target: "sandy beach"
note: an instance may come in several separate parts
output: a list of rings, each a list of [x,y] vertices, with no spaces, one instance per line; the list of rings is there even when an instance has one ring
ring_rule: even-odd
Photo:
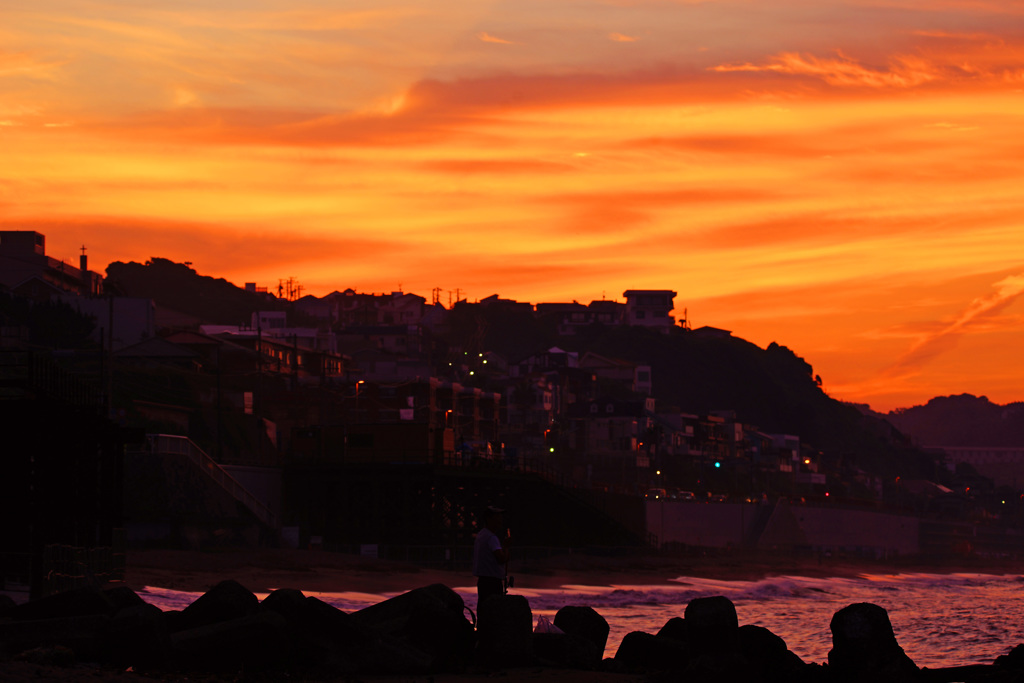
[[[308,592],[339,592],[392,593],[440,582],[454,588],[474,585],[470,572],[429,568],[357,556],[317,551],[224,549],[215,551],[133,550],[127,554],[125,585],[138,591],[147,586],[202,592],[224,579],[234,579],[255,593],[266,593],[278,588],[298,588]],[[652,554],[620,557],[575,554],[551,558],[525,566],[511,565],[519,588],[549,588],[567,585],[656,585],[683,576],[738,580],[753,580],[773,576],[848,577],[870,574],[975,572],[997,574],[1024,574],[1024,562],[973,558],[939,564],[912,562],[878,562],[862,560],[759,555],[677,556]],[[82,664],[64,666],[0,660],[2,679],[14,683],[82,682],[103,683],[158,680],[221,683],[224,677],[158,672],[113,671]],[[418,677],[358,676],[359,681],[401,681],[405,683],[478,683],[494,679],[506,683],[544,683],[555,680],[567,683],[639,683],[645,676],[600,672],[553,670],[533,667],[497,672],[471,671]],[[231,678],[234,683],[245,681],[265,683],[271,680],[255,671]]]

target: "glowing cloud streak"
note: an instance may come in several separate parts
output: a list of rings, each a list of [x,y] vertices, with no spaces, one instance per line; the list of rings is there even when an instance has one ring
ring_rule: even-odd
[[[1008,277],[994,284],[995,292],[987,296],[974,299],[953,321],[936,331],[925,335],[912,346],[910,350],[883,373],[883,378],[888,379],[899,378],[919,372],[936,356],[950,349],[956,338],[968,333],[972,327],[983,323],[1009,306],[1024,293],[1024,272],[1022,274]]]
[[[518,3],[386,0],[261,0],[255,3],[111,3],[106,0],[38,0],[6,9],[0,27],[0,226],[45,232],[50,254],[73,261],[86,243],[92,264],[159,257],[192,262],[200,272],[243,283],[296,275],[314,295],[338,289],[429,291],[438,286],[535,302],[595,299],[632,288],[674,288],[694,323],[719,326],[763,346],[775,340],[805,355],[838,398],[876,401],[883,408],[969,390],[1003,402],[1021,398],[1024,370],[1017,361],[1022,269],[1024,58],[1020,3],[825,1],[522,0]]]

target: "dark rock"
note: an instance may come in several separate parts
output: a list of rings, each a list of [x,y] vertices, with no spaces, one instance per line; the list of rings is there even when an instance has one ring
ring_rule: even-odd
[[[279,589],[266,597],[260,605],[260,610],[279,614],[286,620],[291,630],[296,652],[296,659],[303,663],[303,668],[323,676],[351,675],[360,669],[358,661],[368,659],[375,643],[371,636],[354,625],[350,615],[316,598],[306,596],[300,591],[293,589]]]
[[[408,592],[364,609],[350,615],[353,627],[380,637],[397,640],[396,646],[414,649],[427,656],[427,671],[449,670],[465,664],[472,658],[474,639],[472,624],[466,619],[462,598],[447,586],[436,584]]]
[[[15,657],[16,660],[44,666],[67,667],[74,666],[77,662],[75,653],[69,648],[58,645],[34,648],[21,653]]]
[[[308,628],[334,639],[342,639],[348,641],[357,641],[367,635],[361,630],[351,615],[337,608],[314,597],[305,597],[305,609],[302,614],[303,622]]]
[[[477,662],[482,666],[493,668],[528,666],[533,663],[533,621],[532,612],[526,598],[518,595],[495,595],[479,604],[477,635]]]
[[[855,603],[836,612],[830,623],[834,645],[828,655],[829,671],[834,679],[840,681],[861,681],[870,679],[874,683],[894,683],[916,680],[919,669],[898,644],[885,608],[869,603]]]
[[[9,595],[4,594],[0,594],[0,618],[2,618],[10,616],[17,604]]]
[[[738,629],[738,648],[740,653],[760,674],[760,680],[768,682],[788,683],[796,678],[802,671],[806,665],[796,654],[789,650],[784,640],[764,627],[752,625],[743,625]]]
[[[761,678],[762,672],[758,669],[739,653],[732,653],[712,652],[699,654],[693,657],[684,670],[679,673],[679,679],[691,683],[717,683],[724,681],[760,682],[766,679]],[[794,683],[792,680],[786,683]]]
[[[596,654],[596,659],[592,662],[592,666],[596,666],[603,657],[610,629],[608,622],[602,616],[589,606],[564,606],[555,614],[554,625],[568,635],[579,637],[593,644]]]
[[[735,652],[738,644],[738,619],[735,607],[729,598],[722,596],[691,599],[684,612],[686,639],[688,646],[696,653],[706,654]]]
[[[101,660],[104,649],[103,633],[112,618],[104,614],[85,615],[22,621],[7,620],[0,623],[0,648],[10,654],[15,654],[40,647],[61,646],[72,650],[79,659],[90,661]]]
[[[293,660],[294,646],[287,620],[279,614],[268,610],[233,619],[219,621],[171,634],[171,661],[175,667],[188,670],[222,672],[239,670],[248,667],[270,667],[286,665]]]
[[[579,636],[565,633],[533,633],[533,652],[538,664],[542,666],[588,670],[596,669],[600,664],[601,659],[593,642]]]
[[[668,620],[659,631],[657,637],[670,638],[680,643],[684,643],[688,642],[686,621],[681,617],[674,617]]]
[[[690,659],[689,654],[684,644],[669,638],[663,638],[640,631],[634,631],[624,636],[614,657],[615,662],[629,671],[644,671],[648,672],[665,671],[680,671],[686,667]]]
[[[464,616],[464,602],[456,592],[441,583],[415,589],[355,612],[351,615],[358,627],[389,633],[401,632],[405,627],[412,614],[417,608],[442,609]]]
[[[916,680],[922,683],[1021,683],[1024,679],[1018,672],[1000,670],[999,668],[993,665],[964,665],[966,666],[944,667],[932,669],[926,667],[921,669]]]
[[[115,612],[122,609],[147,604],[135,591],[126,586],[120,585],[103,590],[103,594],[110,602]]]
[[[181,611],[180,617],[174,617],[167,622],[174,630],[189,629],[237,619],[255,614],[259,606],[258,598],[250,591],[234,580],[226,580],[220,582]]]
[[[411,645],[432,656],[431,671],[449,670],[465,666],[473,658],[475,642],[475,633],[472,625],[461,610],[457,613],[451,609],[438,610],[428,609],[416,609],[411,615],[404,637]]]
[[[305,595],[297,589],[278,589],[269,594],[260,604],[260,609],[273,611],[283,615],[292,625],[300,625],[308,616],[308,606]]]
[[[164,613],[164,617],[165,623],[169,632],[172,633],[185,629],[187,626],[181,610],[166,610]]]
[[[8,615],[19,620],[35,620],[98,615],[111,615],[117,610],[114,604],[98,587],[86,586],[40,598],[16,606]]]
[[[154,606],[144,602],[141,604],[120,609],[106,625],[103,634],[105,643],[104,648],[103,661],[125,667],[150,667],[163,665],[168,657],[171,645],[170,635],[163,612]]]
[[[997,657],[994,664],[999,667],[1008,670],[1020,671],[1024,670],[1024,644],[1018,644],[1008,653]]]
[[[383,637],[374,641],[371,647],[367,648],[357,662],[360,672],[365,673],[385,675],[420,675],[431,673],[435,661],[432,657],[416,648],[387,637]]]

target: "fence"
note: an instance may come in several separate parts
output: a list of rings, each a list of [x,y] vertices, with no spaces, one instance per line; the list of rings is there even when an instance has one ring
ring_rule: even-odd
[[[54,544],[43,547],[42,564],[42,582],[41,595],[48,595],[90,585],[104,585],[110,582],[123,580],[125,560],[123,548],[105,546],[89,548]]]

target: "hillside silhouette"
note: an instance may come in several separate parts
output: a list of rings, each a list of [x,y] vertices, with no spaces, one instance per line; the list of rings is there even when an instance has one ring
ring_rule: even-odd
[[[929,400],[927,404],[890,412],[886,418],[919,445],[935,447],[973,446],[986,447],[1019,447],[1024,445],[1024,403],[1018,402],[1002,405],[991,402],[986,396],[962,395],[939,397]]]
[[[144,264],[133,262],[113,262],[106,269],[106,286],[109,291],[125,296],[152,299],[159,307],[194,316],[206,324],[250,325],[252,312],[263,310],[280,310],[283,303],[265,295],[247,291],[223,279],[200,275],[188,265],[176,263],[167,259],[154,257]]]
[[[823,457],[846,469],[858,469],[884,476],[926,477],[935,475],[934,459],[908,446],[909,441],[882,417],[829,397],[821,388],[810,364],[786,346],[773,343],[764,349],[740,338],[712,336],[674,327],[668,335],[640,327],[591,325],[570,336],[558,336],[554,322],[515,305],[486,305],[461,302],[451,309],[446,331],[439,332],[441,345],[471,352],[495,351],[513,362],[556,346],[582,355],[590,352],[652,366],[653,395],[660,409],[670,407],[686,413],[703,414],[713,411],[733,411],[741,421],[769,433],[794,435],[822,452]],[[153,298],[157,304],[211,323],[246,324],[254,310],[287,309],[291,303],[245,291],[225,280],[199,275],[190,267],[156,257],[146,264],[113,262],[107,269],[108,276],[123,295]]]
[[[849,468],[856,468],[885,476],[934,477],[934,459],[909,446],[909,441],[883,417],[829,397],[822,389],[811,365],[789,348],[773,342],[765,350],[741,338],[712,336],[676,327],[667,335],[643,327],[591,325],[568,337],[557,336],[553,322],[511,307],[460,305],[455,308],[450,326],[454,343],[464,346],[469,339],[477,344],[468,348],[471,353],[487,350],[498,351],[513,361],[553,346],[582,354],[590,352],[652,366],[653,394],[659,409],[671,406],[690,414],[706,414],[713,411],[734,411],[740,420],[769,433],[792,434],[822,451],[824,456]]]

